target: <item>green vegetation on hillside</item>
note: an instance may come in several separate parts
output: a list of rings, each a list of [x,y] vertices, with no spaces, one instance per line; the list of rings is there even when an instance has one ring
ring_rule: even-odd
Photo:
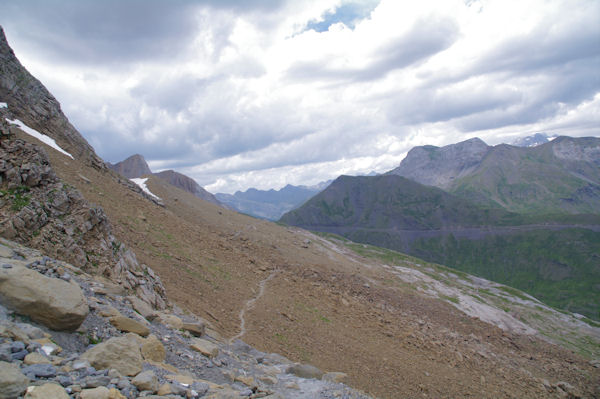
[[[422,185],[399,176],[385,175],[374,177],[340,177],[327,189],[296,210],[284,215],[282,222],[314,230],[339,234],[356,242],[366,243],[399,251],[521,289],[553,306],[582,314],[600,321],[600,246],[600,214],[576,214],[558,213],[553,215],[512,213],[500,208],[485,208],[436,188]]]
[[[458,238],[451,234],[434,237],[416,239],[408,248],[406,242],[398,235],[391,232],[376,232],[358,229],[344,235],[351,240],[393,249],[404,248],[412,255],[425,260],[445,265],[467,273],[518,288],[554,307],[560,308],[585,315],[593,320],[600,320],[600,233],[578,227],[556,231],[548,230],[537,230],[500,235],[489,235],[477,240]]]

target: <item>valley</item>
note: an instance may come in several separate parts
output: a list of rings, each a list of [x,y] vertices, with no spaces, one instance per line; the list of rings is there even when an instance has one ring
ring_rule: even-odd
[[[312,398],[312,387],[327,385],[320,377],[324,372],[375,398],[417,397],[452,398],[458,397],[515,398],[594,397],[600,395],[600,325],[584,317],[555,309],[517,289],[395,251],[372,246],[329,234],[316,234],[300,228],[253,218],[212,203],[155,175],[148,175],[145,183],[152,196],[126,178],[111,170],[69,123],[53,96],[19,64],[2,34],[0,38],[3,79],[0,100],[8,105],[0,110],[5,165],[0,224],[8,237],[64,261],[76,263],[86,281],[96,281],[95,290],[86,291],[97,319],[98,304],[111,304],[132,317],[138,317],[125,303],[125,296],[136,298],[164,316],[151,324],[157,335],[188,343],[182,331],[168,331],[161,325],[175,315],[206,320],[206,336],[226,354],[224,363],[210,361],[211,355],[186,355],[179,347],[166,358],[169,367],[218,381],[220,385],[202,397],[217,399],[246,392],[246,397],[276,397]],[[500,222],[502,229],[510,229],[522,216],[500,208],[482,212],[477,207],[461,207],[465,200],[437,189],[422,188],[410,203],[404,201],[403,221],[416,230],[421,226],[475,228]],[[376,224],[394,220],[366,202],[351,203],[357,196],[323,207],[339,227],[349,218]],[[245,377],[265,368],[258,361],[275,359],[277,365],[316,366],[322,373],[292,377],[288,369],[275,371],[270,380],[251,381]],[[46,145],[5,120],[17,118],[56,141],[72,158]],[[298,210],[315,203],[322,207],[319,197],[344,188],[353,178],[341,178]],[[393,179],[421,189],[420,185],[397,176],[370,177],[381,184]],[[387,204],[396,202],[394,196],[381,189],[382,196],[360,196]],[[577,246],[595,244],[598,231],[591,230],[591,238],[581,237]],[[440,200],[434,204],[419,200],[423,194]],[[31,171],[40,169],[47,177],[37,180]],[[16,154],[15,147],[28,154],[27,162]],[[337,384],[338,397],[350,388]],[[369,188],[362,179],[353,189]],[[19,182],[32,187],[15,191]],[[573,230],[565,225],[555,233]],[[311,223],[320,215],[308,214]],[[325,391],[321,398],[336,396]],[[117,338],[122,332],[109,330]],[[363,218],[365,208],[373,211]]]

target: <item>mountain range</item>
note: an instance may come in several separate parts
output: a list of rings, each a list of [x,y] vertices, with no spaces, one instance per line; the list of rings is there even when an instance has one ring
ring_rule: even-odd
[[[212,204],[154,175],[145,176],[145,191],[108,167],[61,112],[59,103],[18,61],[0,30],[0,103],[0,155],[0,256],[2,260],[0,283],[0,374],[3,396],[52,397],[41,392],[60,391],[60,397],[128,397],[169,392],[171,398],[284,397],[293,399],[430,397],[447,398],[471,396],[501,398],[597,397],[600,393],[600,325],[586,317],[555,309],[517,289],[390,250],[253,218]],[[486,216],[415,207],[435,224],[454,223],[463,215],[478,223],[500,221],[511,227],[513,212],[497,209]],[[87,311],[66,315],[66,323],[48,323],[48,314],[65,305]],[[429,188],[422,193],[449,206],[460,204],[460,197]],[[40,293],[48,297],[25,308],[14,299]],[[134,360],[135,368],[127,371],[116,365]],[[382,176],[374,179],[404,181],[400,176]],[[20,284],[32,275],[41,284]],[[381,201],[394,200],[383,191]],[[103,363],[96,355],[112,357]]]
[[[278,220],[283,214],[300,206],[307,200],[322,190],[332,182],[328,181],[311,186],[300,186],[288,185],[278,190],[260,190],[251,188],[243,192],[238,191],[233,194],[218,193],[214,196],[222,203],[225,204],[238,211],[252,216],[269,220]]]
[[[501,207],[514,212],[543,214],[554,213],[598,213],[600,209],[600,138],[591,137],[583,138],[558,137],[552,141],[535,147],[517,147],[504,144],[489,147],[481,140],[476,138],[440,148],[432,146],[413,147],[399,166],[388,173],[403,176],[425,185],[435,186],[484,206],[491,207]]]
[[[490,147],[478,138],[445,147],[426,146],[413,148],[399,166],[384,176],[372,177],[340,177],[326,189],[299,208],[284,215],[281,222],[313,230],[339,234],[356,241],[394,249],[520,288],[553,305],[600,319],[600,261],[600,139],[561,137],[536,147],[524,148],[505,145]]]

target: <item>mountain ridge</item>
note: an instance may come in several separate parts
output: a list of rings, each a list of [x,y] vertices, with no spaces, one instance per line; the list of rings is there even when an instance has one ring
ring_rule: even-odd
[[[259,190],[254,188],[250,188],[243,192],[238,191],[233,194],[218,193],[214,195],[221,202],[242,213],[261,218],[274,221],[279,219],[283,214],[298,207],[311,197],[325,188],[330,184],[330,181],[325,181],[312,186],[296,186],[289,184],[278,190]]]
[[[482,140],[474,139],[443,147],[423,146],[412,149],[398,167],[387,173],[403,176],[414,180],[422,184],[435,186],[466,199],[471,199],[486,207],[501,207],[513,212],[542,214],[555,213],[600,213],[600,138],[574,138],[563,136],[535,147],[517,147],[506,144],[487,146]]]

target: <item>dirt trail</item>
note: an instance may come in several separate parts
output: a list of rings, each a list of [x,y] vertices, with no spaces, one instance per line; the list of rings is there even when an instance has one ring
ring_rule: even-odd
[[[258,294],[254,297],[246,301],[239,313],[240,324],[239,333],[229,339],[229,344],[240,338],[246,334],[246,327],[245,313],[254,307],[255,302],[259,299],[264,295],[266,283],[274,277],[277,272],[276,269],[270,273],[268,277],[259,282],[259,290]]]

